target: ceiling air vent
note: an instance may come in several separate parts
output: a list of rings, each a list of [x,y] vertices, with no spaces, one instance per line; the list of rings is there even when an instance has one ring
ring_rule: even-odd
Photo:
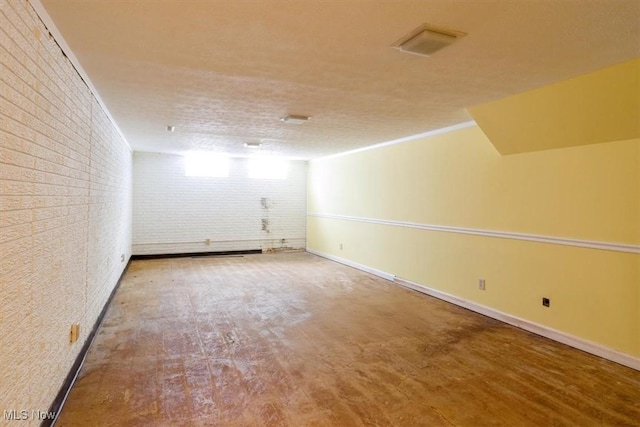
[[[393,47],[403,52],[424,56],[430,56],[436,52],[448,46],[457,40],[465,36],[467,33],[447,29],[431,25],[425,23],[409,33],[391,45]]]

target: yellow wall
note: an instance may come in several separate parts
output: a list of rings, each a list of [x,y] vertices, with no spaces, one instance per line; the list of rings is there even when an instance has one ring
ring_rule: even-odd
[[[480,129],[475,126],[469,128],[406,143],[310,162],[308,184],[308,248],[357,262],[500,311],[535,322],[634,356],[640,356],[640,254],[629,253],[509,239],[424,230],[341,219],[316,217],[312,214],[330,214],[559,237],[640,245],[640,139],[590,145],[506,156],[501,156]],[[478,278],[486,279],[486,291],[477,290]],[[541,307],[542,296],[551,298],[551,308]]]
[[[606,142],[636,138],[640,138],[640,57],[633,60],[527,92],[477,106],[468,110],[501,154],[510,154]]]

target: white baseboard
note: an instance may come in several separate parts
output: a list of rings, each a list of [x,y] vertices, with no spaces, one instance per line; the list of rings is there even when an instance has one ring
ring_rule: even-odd
[[[371,274],[390,281],[394,281],[395,276],[377,269],[342,258],[325,253],[317,251],[307,248],[306,251],[324,258],[346,265]]]
[[[462,298],[407,280],[399,278],[392,274],[385,272],[335,256],[307,248],[308,252],[357,269],[373,274],[402,286],[451,303],[522,329],[550,339],[631,368],[640,371],[640,358],[632,356],[590,341],[538,324]]]

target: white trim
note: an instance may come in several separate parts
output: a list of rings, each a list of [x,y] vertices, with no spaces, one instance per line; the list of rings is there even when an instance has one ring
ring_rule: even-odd
[[[434,297],[440,299],[522,329],[581,350],[586,352],[634,369],[640,371],[640,358],[635,357],[612,349],[596,343],[538,324],[500,311],[486,306],[481,305],[429,287],[404,279],[396,277],[394,282],[402,286]]]
[[[45,26],[54,39],[76,70],[92,93],[95,98],[131,152],[133,151],[129,143],[118,125],[103,101],[94,85],[67,43],[46,10],[46,8],[42,5],[41,0],[28,0]]]
[[[311,161],[328,159],[356,153],[369,150],[383,147],[397,144],[423,138],[429,137],[454,131],[478,125],[473,120],[454,125],[429,131],[389,141],[363,147],[339,153],[312,159]]]
[[[144,246],[153,246],[162,245],[167,246],[174,245],[197,244],[201,244],[209,246],[222,243],[234,243],[257,242],[266,244],[275,243],[281,244],[281,240],[285,239],[287,244],[291,241],[305,241],[307,237],[286,237],[282,238],[270,238],[248,239],[217,240],[211,239],[208,244],[205,239],[201,240],[183,241],[161,242],[134,242],[133,245]]]
[[[395,276],[391,274],[367,266],[362,264],[356,263],[352,261],[325,253],[306,248],[306,251],[312,254],[334,261],[338,263],[346,265],[371,274],[389,281],[395,281]]]
[[[383,271],[322,252],[307,248],[307,252],[375,275],[394,282],[399,285],[442,300],[497,320],[586,352],[620,364],[636,370],[640,371],[640,358],[629,355],[593,342],[541,325],[459,297],[404,279]]]
[[[372,218],[342,215],[312,213],[308,213],[307,216],[312,217],[360,222],[427,230],[432,231],[466,234],[497,238],[502,238],[536,242],[541,243],[554,244],[578,247],[621,252],[640,254],[640,245],[611,242],[592,241],[586,240],[530,234],[522,233],[458,227],[389,220],[384,220]]]

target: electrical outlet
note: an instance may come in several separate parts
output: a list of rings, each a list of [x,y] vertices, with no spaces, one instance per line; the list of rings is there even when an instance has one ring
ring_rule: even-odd
[[[70,343],[73,343],[77,341],[79,337],[79,324],[72,324],[70,330],[70,336],[69,334]]]
[[[544,297],[542,299],[542,305],[546,307],[550,307],[550,300],[551,299]]]
[[[344,249],[343,248],[343,244],[341,242],[340,244],[340,250]]]
[[[124,262],[125,260],[125,255],[123,254],[121,254],[121,262]]]
[[[205,242],[206,245],[210,245],[211,241],[211,239],[206,239]]]
[[[486,286],[485,279],[479,279],[478,282],[478,286],[479,290],[485,290]]]

